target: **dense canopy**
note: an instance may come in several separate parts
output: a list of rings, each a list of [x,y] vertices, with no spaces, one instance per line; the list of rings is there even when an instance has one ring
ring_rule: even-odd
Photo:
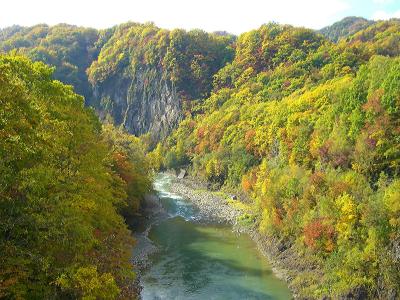
[[[133,240],[121,214],[137,211],[141,198],[151,189],[146,159],[137,138],[127,136],[108,126],[103,130],[93,111],[83,106],[83,98],[73,92],[72,88],[52,79],[52,70],[41,63],[33,63],[27,59],[17,56],[0,56],[0,254],[0,297],[12,299],[52,299],[57,298],[114,299],[118,295],[133,296],[132,285],[134,274],[130,259]]]
[[[399,293],[400,269],[398,254],[400,235],[399,220],[400,186],[400,48],[400,21],[378,22],[335,44],[310,30],[275,24],[268,24],[238,37],[234,61],[218,71],[214,79],[214,92],[193,115],[184,120],[172,135],[152,153],[152,157],[163,157],[166,168],[191,164],[191,172],[210,181],[218,187],[243,193],[249,197],[254,209],[254,216],[246,216],[254,220],[260,231],[267,235],[279,237],[286,246],[294,248],[322,272],[296,274],[293,283],[304,297],[318,298],[325,296],[339,297],[353,291],[364,297],[385,299]]]
[[[241,217],[265,236],[280,240],[280,249],[290,249],[298,253],[308,267],[291,275],[291,286],[304,298],[339,298],[343,296],[376,299],[390,299],[400,296],[400,19],[374,22],[359,18],[347,18],[319,31],[271,23],[236,37],[223,33],[161,29],[151,24],[127,23],[102,31],[66,25],[23,27],[11,27],[0,31],[0,52],[15,52],[0,58],[0,297],[17,298],[65,298],[108,299],[133,297],[132,283],[134,275],[129,259],[133,240],[123,218],[135,218],[142,204],[144,195],[151,190],[150,170],[187,167],[191,174],[209,182],[211,187],[235,193],[251,207],[251,212]],[[155,146],[149,136],[133,137],[109,124],[101,125],[93,110],[84,106],[84,98],[54,78],[73,86],[101,115],[112,114],[111,118],[101,118],[123,126],[129,111],[147,105],[146,113],[164,109],[162,101],[146,101],[165,92],[167,101],[181,101],[175,107],[183,110],[171,121],[182,120],[172,133]],[[101,90],[112,90],[112,95],[124,94],[126,103],[117,97],[98,97]],[[19,53],[50,65],[55,69],[19,56]],[[161,85],[164,89],[158,94],[147,89]],[[152,114],[165,122],[169,120],[162,115]],[[131,100],[136,95],[142,102]]]

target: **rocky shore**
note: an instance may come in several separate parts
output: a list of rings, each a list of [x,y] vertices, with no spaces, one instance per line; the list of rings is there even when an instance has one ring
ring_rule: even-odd
[[[207,191],[205,186],[190,179],[179,179],[175,177],[171,185],[171,192],[187,198],[192,202],[195,207],[199,209],[199,220],[207,222],[228,223],[236,226],[238,217],[243,214],[243,212],[229,205],[227,200],[212,193]]]
[[[141,299],[140,295],[142,288],[140,280],[141,280],[141,275],[144,270],[149,267],[149,257],[154,254],[159,250],[155,244],[147,237],[153,225],[168,217],[159,200],[158,196],[154,194],[155,195],[147,195],[145,198],[145,206],[142,212],[142,216],[139,222],[141,228],[134,233],[134,237],[136,242],[132,255],[132,262],[135,268],[136,276],[134,284],[135,289],[137,292],[139,299]]]
[[[224,222],[232,225],[233,229],[239,233],[245,233],[249,235],[257,245],[260,251],[269,261],[276,276],[287,282],[288,285],[292,292],[295,299],[303,299],[299,293],[301,287],[293,280],[300,274],[309,273],[318,274],[315,265],[305,261],[303,257],[300,257],[295,249],[287,243],[274,237],[267,236],[259,233],[258,229],[258,225],[255,221],[252,223],[244,223],[239,221],[241,216],[247,213],[239,207],[234,206],[225,198],[212,191],[208,191],[206,184],[198,182],[196,179],[188,177],[181,179],[174,177],[171,186],[171,192],[178,194],[187,198],[198,208],[201,219],[220,223]]]
[[[317,276],[320,271],[311,262],[306,260],[297,253],[296,249],[284,240],[279,240],[275,237],[268,236],[259,233],[256,220],[249,222],[240,222],[241,219],[244,215],[252,213],[238,205],[232,203],[241,203],[238,201],[231,201],[228,196],[221,193],[211,191],[207,189],[207,184],[191,177],[179,178],[173,172],[167,172],[172,178],[170,188],[170,192],[189,199],[194,206],[198,209],[198,216],[197,221],[202,222],[229,223],[238,234],[248,234],[257,245],[260,251],[269,261],[276,276],[287,282],[288,285],[293,294],[294,299],[304,299],[299,292],[303,287],[295,279],[299,274]],[[153,225],[168,217],[159,200],[158,196],[154,195],[149,195],[146,199],[145,211],[143,211],[142,230],[135,233],[136,244],[133,255],[133,262],[136,268],[137,277],[135,285],[141,290],[140,281],[141,274],[149,265],[149,257],[159,250],[147,236]]]

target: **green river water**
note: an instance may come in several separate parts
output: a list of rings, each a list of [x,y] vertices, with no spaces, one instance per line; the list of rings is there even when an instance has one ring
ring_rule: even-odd
[[[255,243],[245,234],[239,235],[233,232],[230,226],[213,224],[206,224],[197,220],[197,213],[189,201],[169,192],[171,178],[167,175],[161,173],[156,179],[154,185],[157,190],[163,206],[167,212],[169,217],[159,222],[153,226],[149,234],[149,239],[161,250],[151,257],[151,266],[144,273],[141,280],[143,288],[142,293],[143,299],[268,299],[291,299],[291,295],[285,283],[277,278],[272,272],[269,264],[257,249]]]

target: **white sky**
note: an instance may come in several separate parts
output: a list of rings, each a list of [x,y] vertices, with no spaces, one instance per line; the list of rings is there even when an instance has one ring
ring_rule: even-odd
[[[373,15],[372,19],[377,20],[383,20],[393,18],[400,18],[400,10],[396,11],[392,12],[394,13],[389,13],[383,10],[377,10]],[[381,1],[383,0],[380,0]]]
[[[236,34],[256,28],[269,21],[303,26],[317,29],[332,23],[355,10],[350,4],[353,0],[199,0],[89,0],[0,0],[0,28],[16,24],[29,26],[39,23],[46,23],[52,25],[59,23],[66,23],[98,28],[105,28],[131,20],[139,22],[153,21],[158,26],[171,29],[176,27],[188,29],[199,28],[209,31],[225,30]],[[400,0],[364,0],[371,3],[381,3]],[[385,10],[379,14],[384,17]]]

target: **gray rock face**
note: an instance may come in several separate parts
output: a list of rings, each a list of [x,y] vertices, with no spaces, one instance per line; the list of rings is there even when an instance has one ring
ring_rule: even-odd
[[[129,132],[135,135],[140,135],[149,132],[154,138],[158,139],[166,136],[179,122],[182,118],[181,100],[174,86],[161,71],[154,68],[139,70],[134,74],[124,75],[116,75],[106,81],[93,87],[94,91],[94,96],[93,105],[97,110],[102,120],[112,117],[115,126],[121,125]]]

